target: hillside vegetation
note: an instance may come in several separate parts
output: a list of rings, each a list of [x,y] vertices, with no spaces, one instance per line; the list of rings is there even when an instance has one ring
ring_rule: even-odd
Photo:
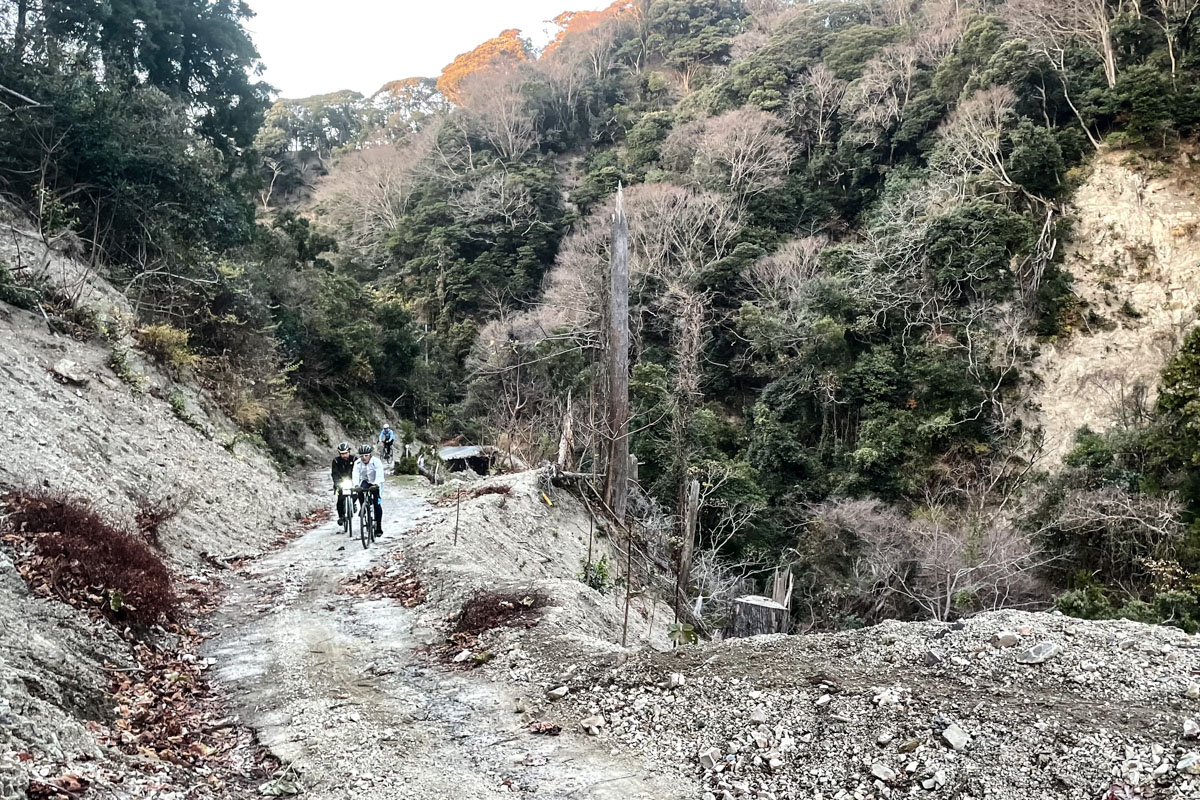
[[[1072,288],[1070,199],[1099,150],[1117,150],[1148,175],[1166,168],[1198,124],[1197,4],[1188,0],[954,0],[786,3],[781,0],[623,0],[602,11],[561,14],[559,36],[539,53],[511,30],[454,59],[441,76],[393,81],[368,98],[352,92],[270,103],[244,23],[250,12],[242,2],[80,5],[0,2],[0,176],[7,194],[33,212],[44,238],[70,242],[125,288],[142,320],[185,350],[239,423],[279,440],[305,421],[304,405],[331,409],[353,427],[367,392],[438,434],[496,443],[531,464],[556,452],[565,415],[573,415],[573,463],[591,469],[606,433],[593,412],[601,393],[602,303],[613,193],[623,183],[633,246],[633,439],[642,487],[670,515],[693,477],[703,484],[697,563],[689,584],[701,617],[717,625],[725,601],[783,563],[797,573],[794,612],[803,626],[855,626],[891,616],[953,617],[996,606],[1057,602],[1079,616],[1123,615],[1193,628],[1200,622],[1197,436],[1200,336],[1189,335],[1167,364],[1155,402],[1134,391],[1116,427],[1081,431],[1057,470],[1029,402],[1038,351],[1142,312],[1102,308]],[[30,303],[18,266],[7,264],[0,288]]]

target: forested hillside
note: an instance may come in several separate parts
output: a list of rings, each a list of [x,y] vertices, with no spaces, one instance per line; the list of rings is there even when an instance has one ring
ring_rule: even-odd
[[[1200,336],[1189,334],[1167,366],[1156,402],[1132,405],[1106,432],[1082,431],[1062,465],[1050,461],[1029,400],[1038,348],[1113,321],[1075,292],[1063,259],[1073,236],[1070,200],[1099,150],[1117,150],[1148,176],[1187,168],[1200,113],[1197,0],[817,0],[621,0],[603,11],[561,14],[559,36],[539,53],[512,30],[453,60],[441,75],[394,80],[369,97],[350,92],[270,103],[240,2],[64,4],[3,0],[0,27],[0,186],[35,217],[44,235],[76,247],[127,288],[147,339],[202,375],[246,428],[284,438],[315,406],[354,423],[363,393],[374,393],[435,436],[495,443],[532,464],[557,452],[565,415],[573,416],[573,464],[591,469],[607,433],[594,414],[602,389],[603,303],[614,192],[623,184],[632,237],[633,437],[641,485],[666,513],[676,513],[687,482],[699,478],[703,505],[691,591],[706,616],[782,563],[797,572],[795,613],[806,626],[854,626],[890,616],[952,617],[995,606],[1057,602],[1070,613],[1167,621],[1193,630],[1200,621],[1200,431]],[[1,265],[0,290],[16,293],[17,265]]]

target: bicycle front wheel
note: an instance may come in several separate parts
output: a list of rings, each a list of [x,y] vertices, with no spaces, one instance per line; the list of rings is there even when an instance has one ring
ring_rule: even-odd
[[[367,548],[373,538],[372,527],[374,523],[373,514],[373,509],[369,503],[369,497],[363,503],[359,519],[360,525],[360,540],[364,549]]]

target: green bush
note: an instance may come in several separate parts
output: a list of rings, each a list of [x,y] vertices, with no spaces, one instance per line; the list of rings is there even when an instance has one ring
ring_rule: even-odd
[[[1058,596],[1055,601],[1056,608],[1064,614],[1073,617],[1092,620],[1101,619],[1112,619],[1115,615],[1115,609],[1106,591],[1098,585],[1092,584],[1083,588],[1071,590]]]
[[[581,558],[579,580],[602,594],[608,593],[613,587],[613,583],[606,553],[598,560],[593,561],[589,564],[586,559]]]

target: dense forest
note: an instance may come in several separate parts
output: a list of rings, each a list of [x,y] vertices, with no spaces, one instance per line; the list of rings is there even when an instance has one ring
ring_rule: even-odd
[[[595,467],[608,432],[595,413],[603,392],[604,300],[613,196],[622,184],[632,243],[633,441],[648,514],[677,515],[687,483],[700,480],[702,509],[689,592],[703,621],[718,624],[726,601],[782,564],[796,572],[794,614],[801,626],[848,627],[891,616],[949,618],[997,606],[1055,603],[1076,616],[1126,616],[1196,629],[1200,616],[1200,335],[1192,334],[1167,366],[1158,398],[1103,434],[1082,430],[1062,467],[1043,463],[1041,433],[1029,420],[1030,364],[1040,344],[1077,334],[1083,308],[1061,263],[1072,228],[1066,202],[1099,149],[1124,149],[1147,164],[1165,164],[1200,125],[1200,0],[620,0],[602,11],[561,14],[558,37],[538,52],[513,29],[458,57],[438,76],[394,80],[369,97],[353,92],[273,101],[244,23],[253,12],[240,0],[126,0],[77,4],[0,0],[0,192],[33,216],[44,236],[68,243],[127,292],[141,316],[131,324],[147,349],[202,379],[243,426],[280,446],[320,408],[361,429],[366,395],[378,396],[430,436],[494,443],[529,465],[556,454],[566,416],[575,432],[572,463]],[[0,264],[0,294],[11,300],[19,276]],[[648,547],[678,548],[676,525]]]

